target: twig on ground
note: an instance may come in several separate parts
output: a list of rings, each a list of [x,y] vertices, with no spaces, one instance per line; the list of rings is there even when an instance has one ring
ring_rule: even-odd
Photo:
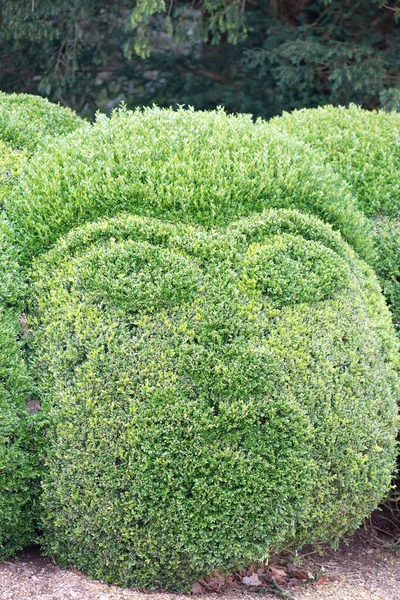
[[[285,599],[286,600],[294,600],[293,596],[288,592],[281,587],[276,581],[274,578],[271,582],[273,587],[272,593],[276,594],[275,595]]]

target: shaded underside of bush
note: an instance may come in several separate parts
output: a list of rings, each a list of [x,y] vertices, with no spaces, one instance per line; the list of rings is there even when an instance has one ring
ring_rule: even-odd
[[[356,527],[386,494],[395,463],[397,374],[397,350],[389,314],[374,275],[332,228],[311,217],[292,210],[271,210],[232,223],[222,230],[168,223],[145,217],[125,215],[89,224],[72,232],[34,262],[29,324],[32,331],[33,372],[46,416],[50,419],[42,500],[44,541],[47,552],[63,565],[72,565],[101,579],[134,587],[188,589],[193,581],[215,570],[229,571],[261,558],[289,543],[332,541]]]
[[[27,262],[53,245],[59,237],[73,228],[101,217],[108,217],[125,212],[209,227],[224,226],[238,218],[269,208],[294,208],[317,215],[333,225],[363,256],[368,257],[372,251],[371,227],[363,214],[356,209],[349,187],[305,144],[284,133],[271,132],[261,121],[253,123],[249,115],[229,116],[222,111],[202,112],[181,109],[176,111],[153,108],[134,112],[118,109],[110,119],[100,115],[96,123],[47,145],[25,169],[8,205],[8,213]]]
[[[378,252],[379,261],[376,267],[380,278],[383,292],[391,308],[393,314],[395,325],[399,330],[400,322],[400,215],[397,219],[386,217],[378,217],[373,221],[375,237],[375,241]]]

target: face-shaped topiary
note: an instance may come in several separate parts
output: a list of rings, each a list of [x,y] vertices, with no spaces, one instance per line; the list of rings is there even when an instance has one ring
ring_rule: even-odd
[[[185,589],[196,579],[216,569],[229,570],[265,556],[285,544],[332,540],[358,525],[386,492],[394,466],[396,421],[396,350],[388,312],[373,274],[329,226],[295,211],[269,211],[234,223],[221,231],[169,224],[147,218],[124,216],[90,224],[74,231],[34,264],[30,325],[35,334],[33,342],[34,369],[45,412],[50,416],[42,507],[46,549],[59,561],[109,581],[137,587]]]

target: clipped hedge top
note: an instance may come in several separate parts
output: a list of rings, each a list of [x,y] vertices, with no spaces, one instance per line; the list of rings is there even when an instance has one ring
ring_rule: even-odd
[[[239,217],[273,207],[293,207],[319,216],[331,223],[365,256],[371,251],[370,227],[366,219],[355,207],[350,191],[337,175],[309,147],[285,134],[272,131],[261,122],[253,123],[249,115],[228,116],[221,110],[213,112],[199,112],[181,109],[176,111],[152,108],[131,112],[121,108],[109,118],[99,115],[96,124],[54,142],[27,166],[9,203],[8,212],[27,261],[51,247],[59,237],[75,227],[98,218],[126,212],[211,227],[228,224]]]
[[[7,94],[0,91],[0,139],[6,142],[14,149],[26,149],[31,152],[39,145],[43,144],[47,137],[71,132],[82,126],[84,122],[70,109],[56,105],[41,97],[24,94]]]
[[[351,104],[348,108],[328,106],[312,109],[304,109],[290,113],[285,113],[280,117],[271,120],[271,126],[309,143],[324,154],[326,160],[349,184],[363,211],[370,216],[377,213],[388,216],[400,216],[400,114],[395,112],[368,111]]]
[[[230,570],[262,557],[294,539],[297,543],[332,540],[352,528],[379,502],[390,481],[395,455],[397,375],[397,349],[389,314],[373,273],[327,224],[293,210],[272,210],[233,222],[223,230],[168,223],[144,217],[127,215],[95,222],[72,232],[34,262],[32,273],[33,297],[30,320],[35,375],[45,411],[51,416],[42,506],[47,550],[59,561],[111,582],[140,587],[190,588],[192,581],[217,569]]]

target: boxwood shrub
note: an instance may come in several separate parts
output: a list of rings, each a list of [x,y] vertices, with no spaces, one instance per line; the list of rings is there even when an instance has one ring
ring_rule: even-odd
[[[41,97],[27,94],[7,94],[0,91],[0,139],[15,149],[26,149],[30,152],[34,151],[38,145],[45,144],[47,138],[71,132],[82,126],[84,122],[72,110],[56,105]]]
[[[35,539],[35,524],[37,520],[37,497],[39,478],[39,458],[42,439],[41,416],[31,415],[27,407],[32,389],[22,351],[24,329],[20,321],[24,303],[25,287],[18,263],[19,257],[11,242],[12,236],[6,224],[7,220],[2,210],[17,180],[22,167],[34,153],[35,149],[51,137],[72,131],[84,123],[72,111],[53,104],[42,98],[21,94],[8,95],[0,92],[0,560],[6,558]]]
[[[40,432],[36,425],[36,417],[30,416],[27,407],[28,394],[31,385],[26,366],[22,358],[19,337],[21,329],[20,312],[22,304],[23,287],[15,254],[9,244],[5,227],[0,225],[0,560],[5,559],[34,539],[34,529],[37,518],[37,507],[33,492],[37,488],[38,464],[36,441],[40,438]]]
[[[222,111],[202,112],[181,109],[177,111],[152,108],[131,112],[120,108],[109,119],[102,114],[91,127],[86,127],[47,145],[25,169],[9,202],[8,213],[27,262],[54,244],[59,237],[75,227],[99,218],[125,212],[209,227],[225,225],[240,217],[269,208],[296,208],[316,215],[331,223],[365,257],[369,256],[372,247],[369,222],[355,206],[349,187],[308,146],[284,133],[270,132],[261,121],[254,123],[247,115],[229,116]]]
[[[308,143],[324,157],[327,164],[331,166],[348,182],[361,210],[370,218],[374,229],[374,238],[379,251],[374,263],[386,296],[391,305],[396,323],[400,317],[400,272],[399,249],[400,214],[400,113],[366,111],[352,104],[349,108],[328,106],[315,109],[305,109],[288,113],[271,121],[271,127],[280,131],[284,131]]]
[[[46,437],[46,463],[41,504],[45,549],[60,564],[74,567],[109,582],[142,588],[189,589],[193,581],[215,570],[228,571],[264,557],[286,544],[333,540],[356,527],[386,493],[393,472],[396,446],[397,347],[389,313],[373,272],[328,224],[294,210],[270,210],[212,229],[126,214],[83,225],[34,261],[28,323],[32,333],[33,372],[44,409],[51,424]],[[103,212],[109,212],[107,193],[93,180]],[[124,177],[111,169],[101,175],[110,179],[110,198],[114,199],[114,177]],[[185,217],[195,214],[195,203],[179,207]],[[82,210],[92,208],[88,184]],[[120,145],[108,150],[113,166]],[[153,195],[149,178],[149,205]],[[124,112],[113,119],[126,119]],[[222,220],[219,206],[214,213]]]

